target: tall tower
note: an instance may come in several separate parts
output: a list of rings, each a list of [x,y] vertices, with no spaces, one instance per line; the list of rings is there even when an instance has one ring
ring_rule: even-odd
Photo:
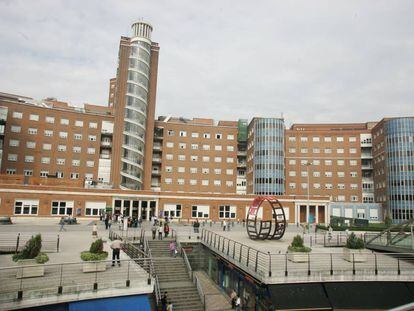
[[[150,189],[151,177],[152,151],[157,81],[159,47],[157,43],[151,41],[152,25],[141,21],[132,24],[132,37],[121,37],[119,52],[119,60],[116,80],[114,105],[115,115],[114,145],[112,161],[112,182],[115,187],[137,190]]]

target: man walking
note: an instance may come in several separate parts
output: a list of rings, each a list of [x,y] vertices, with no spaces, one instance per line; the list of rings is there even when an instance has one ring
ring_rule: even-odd
[[[120,251],[122,244],[123,243],[119,240],[117,239],[112,242],[111,247],[113,251],[112,254],[112,266],[115,266],[115,260],[117,257],[118,265],[121,266],[120,257]]]
[[[158,239],[161,240],[162,240],[163,230],[163,226],[161,222],[160,223],[158,229]]]
[[[60,231],[59,229],[60,233],[62,231],[67,231],[64,227],[65,224],[64,217],[61,217],[59,224],[60,224]]]
[[[106,230],[108,230],[109,224],[109,216],[108,213],[105,217],[104,223],[105,221],[105,226]]]

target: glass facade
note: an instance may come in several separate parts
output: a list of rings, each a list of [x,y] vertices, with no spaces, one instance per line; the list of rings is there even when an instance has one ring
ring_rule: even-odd
[[[413,218],[414,204],[414,118],[399,118],[386,121],[385,127],[387,178],[387,185],[388,207],[394,222],[398,223]]]
[[[253,179],[253,193],[260,195],[280,195],[284,194],[284,138],[284,120],[275,118],[257,118],[254,123],[254,146],[253,169],[254,174]]]
[[[151,36],[152,27],[148,24],[139,22],[132,26],[134,35],[131,39],[131,45],[129,59],[126,100],[124,117],[123,146],[121,172],[121,187],[129,189],[138,190],[142,189],[143,170],[145,143],[146,121],[147,116],[148,96],[150,68],[151,46],[150,36]]]

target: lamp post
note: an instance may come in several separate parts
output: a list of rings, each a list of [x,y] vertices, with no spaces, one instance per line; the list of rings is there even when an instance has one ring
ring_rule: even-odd
[[[310,204],[310,184],[309,168],[312,164],[313,163],[308,161],[306,164],[307,174],[307,216],[306,223],[309,224]]]

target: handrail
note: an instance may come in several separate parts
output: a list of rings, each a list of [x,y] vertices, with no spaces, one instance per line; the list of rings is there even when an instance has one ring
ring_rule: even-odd
[[[144,248],[144,252],[151,258],[150,267],[150,271],[151,275],[155,278],[154,290],[155,294],[156,305],[159,307],[161,302],[161,295],[159,282],[158,277],[155,270],[154,263],[153,263],[151,250],[149,246],[148,240],[145,235],[145,232],[142,228],[142,232],[141,235],[143,239]]]
[[[186,267],[187,271],[191,280],[193,280],[193,272],[187,256],[185,249],[182,249],[181,247],[181,252],[184,259],[184,260]]]
[[[205,306],[205,294],[202,288],[201,283],[199,280],[200,279],[196,276],[195,275],[193,280],[196,286],[197,291],[201,299],[203,305]]]

